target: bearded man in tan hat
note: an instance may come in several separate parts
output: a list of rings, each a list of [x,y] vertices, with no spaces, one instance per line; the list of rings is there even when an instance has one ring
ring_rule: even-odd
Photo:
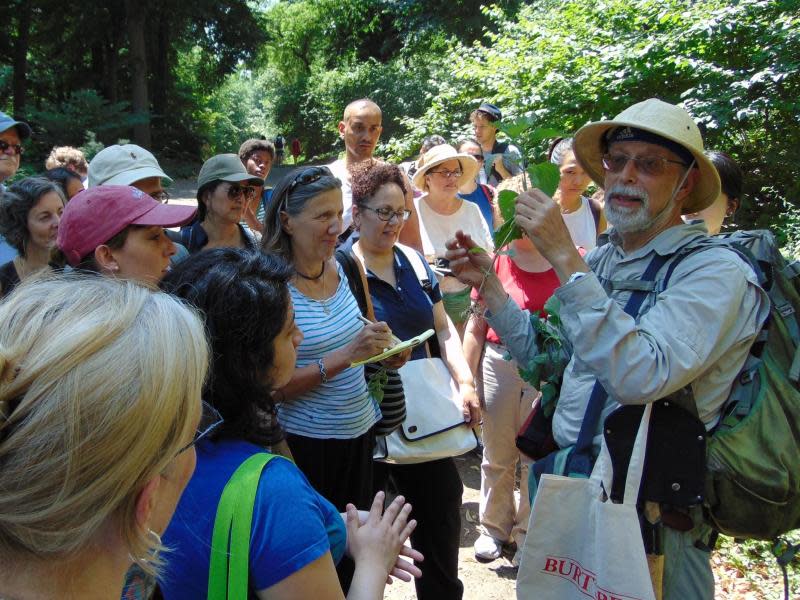
[[[576,133],[574,147],[578,159],[591,178],[605,190],[605,212],[611,227],[609,243],[590,252],[584,261],[573,244],[556,203],[539,190],[530,190],[517,198],[516,221],[556,271],[561,283],[554,296],[560,301],[561,334],[571,351],[552,422],[553,439],[561,450],[580,444],[582,423],[589,422],[582,436],[596,457],[604,431],[604,419],[621,406],[643,405],[688,394],[701,440],[720,420],[721,409],[753,341],[768,314],[769,302],[752,269],[734,251],[717,246],[689,253],[670,270],[670,258],[699,244],[708,236],[703,223],[684,224],[680,215],[704,209],[718,196],[720,184],[716,170],[703,153],[703,141],[696,125],[684,109],[652,98],[628,108],[612,120],[587,124]],[[713,599],[714,582],[709,559],[715,536],[701,520],[703,455],[699,465],[682,465],[676,457],[688,446],[677,427],[656,450],[650,444],[640,500],[651,500],[644,492],[658,483],[674,496],[669,505],[661,498],[654,507],[661,512],[660,544],[647,553],[663,554],[663,599]],[[510,300],[489,268],[490,257],[470,250],[474,245],[469,236],[459,235],[448,244],[451,270],[464,282],[482,288],[487,320],[520,365],[527,365],[539,352],[529,316]],[[699,469],[699,480],[682,486],[667,476]],[[596,395],[598,411],[592,422],[587,408]],[[628,303],[633,296],[641,298],[638,310]],[[687,502],[685,490],[700,488]]]

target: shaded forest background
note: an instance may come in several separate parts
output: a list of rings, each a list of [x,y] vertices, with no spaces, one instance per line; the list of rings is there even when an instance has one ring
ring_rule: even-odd
[[[576,0],[500,1],[488,5],[485,0],[336,0],[234,1],[118,0],[69,8],[52,0],[5,0],[0,7],[7,34],[0,37],[0,108],[32,123],[36,135],[24,158],[25,172],[37,171],[53,144],[82,146],[90,156],[104,145],[127,139],[152,149],[178,175],[194,176],[201,160],[218,152],[234,151],[249,136],[300,138],[307,158],[332,156],[343,150],[335,130],[344,105],[356,97],[370,96],[384,109],[384,132],[378,154],[397,161],[414,155],[423,137],[436,132],[454,140],[468,132],[468,114],[481,100],[497,103],[508,117],[532,117],[538,124],[570,132],[590,120],[611,117],[633,102],[654,96],[684,105],[703,126],[707,147],[727,151],[740,162],[746,175],[744,204],[737,218],[738,227],[770,226],[797,252],[800,227],[800,0]],[[524,145],[532,154],[541,153],[543,142]]]

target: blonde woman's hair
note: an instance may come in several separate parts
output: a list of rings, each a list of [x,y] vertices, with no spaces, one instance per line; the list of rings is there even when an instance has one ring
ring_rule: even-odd
[[[76,172],[81,172],[85,174],[88,170],[88,163],[83,152],[77,148],[69,146],[53,147],[45,163],[45,168],[48,170],[60,167],[64,167],[72,170]]]
[[[72,274],[24,281],[0,306],[0,530],[0,561],[67,557],[87,547],[101,528],[115,527],[131,555],[151,574],[159,565],[158,560],[147,560],[160,545],[136,520],[136,498],[151,478],[166,470],[178,452],[191,439],[201,410],[201,392],[207,368],[208,349],[203,326],[196,313],[178,300],[132,283],[97,276]]]

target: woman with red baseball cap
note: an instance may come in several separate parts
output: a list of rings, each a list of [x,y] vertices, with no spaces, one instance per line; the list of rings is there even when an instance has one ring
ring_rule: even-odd
[[[176,251],[174,244],[166,235],[163,228],[187,224],[194,218],[197,208],[189,206],[161,204],[137,188],[126,186],[108,185],[91,188],[76,195],[64,209],[59,227],[57,243],[67,262],[76,269],[92,271],[109,276],[133,280],[154,288],[169,268],[170,258]]]

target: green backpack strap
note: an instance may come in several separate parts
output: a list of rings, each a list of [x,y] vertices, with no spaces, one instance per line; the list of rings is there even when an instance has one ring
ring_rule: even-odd
[[[239,466],[225,486],[218,505],[214,524],[211,547],[208,586],[208,600],[229,600],[247,598],[249,578],[249,557],[250,539],[254,505],[261,473],[266,465],[276,455],[265,453],[259,453],[250,457]]]

